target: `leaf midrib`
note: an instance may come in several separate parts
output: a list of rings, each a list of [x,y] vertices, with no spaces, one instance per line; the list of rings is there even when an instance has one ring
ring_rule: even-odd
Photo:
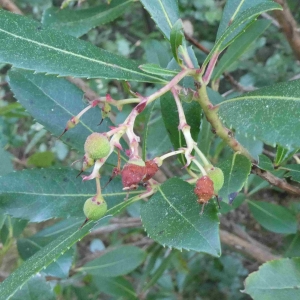
[[[171,20],[170,20],[165,8],[161,0],[158,0],[159,3],[162,9],[163,13],[165,16],[168,24],[171,29],[173,26]]]
[[[252,100],[269,100],[276,101],[280,100],[289,101],[300,101],[300,98],[293,97],[279,96],[274,95],[264,96],[260,95],[262,96],[249,96],[239,97],[227,100],[217,105],[219,106],[237,101],[240,101],[245,100],[243,101]]]
[[[157,80],[161,80],[159,81],[164,82],[164,80],[162,80],[156,77],[154,77],[148,74],[144,74],[139,72],[116,65],[101,61],[78,54],[49,45],[30,39],[12,33],[0,28],[0,31],[14,37],[14,38],[19,39],[38,45],[38,46],[47,48],[68,55],[83,59],[89,61],[115,69],[117,68],[133,74],[135,74],[139,76],[145,76]]]

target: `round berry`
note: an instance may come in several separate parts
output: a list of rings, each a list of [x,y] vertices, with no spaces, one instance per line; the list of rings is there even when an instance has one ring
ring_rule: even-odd
[[[83,209],[85,215],[88,220],[98,220],[104,216],[107,210],[107,205],[103,197],[101,195],[99,196],[95,196],[88,199],[85,202]]]
[[[146,171],[146,175],[144,179],[142,180],[145,182],[152,178],[156,173],[158,170],[158,165],[152,160],[150,160],[145,162]]]
[[[140,159],[133,159],[135,160],[130,160],[123,168],[121,172],[122,179],[122,183],[124,187],[124,188],[135,189],[139,183],[143,181],[143,180],[146,176],[146,166],[144,161]]]
[[[198,202],[201,203],[207,203],[214,195],[214,185],[212,180],[207,176],[203,176],[197,180],[196,185],[194,191],[198,198]]]
[[[214,185],[214,190],[216,195],[223,186],[224,182],[224,176],[223,171],[219,168],[215,167],[211,167],[207,172],[207,174],[212,181],[213,181]]]
[[[103,134],[94,132],[95,133],[90,134],[86,140],[84,147],[85,152],[88,156],[90,158],[96,160],[96,159],[100,159],[107,156],[111,150],[111,146],[109,142],[109,139],[104,135]]]

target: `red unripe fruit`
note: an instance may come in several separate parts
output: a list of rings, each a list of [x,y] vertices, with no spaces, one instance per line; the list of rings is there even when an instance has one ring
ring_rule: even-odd
[[[130,162],[126,164],[123,168],[121,172],[122,179],[122,183],[125,189],[126,188],[131,189],[135,189],[140,182],[142,182],[146,175],[146,168],[145,163],[141,160],[138,161]]]
[[[157,164],[152,160],[150,160],[145,162],[146,171],[146,175],[144,179],[142,180],[145,182],[152,178],[156,173],[158,170],[159,169]]]
[[[212,180],[207,176],[203,176],[197,180],[194,192],[198,197],[198,202],[201,203],[207,203],[214,195],[214,184]]]

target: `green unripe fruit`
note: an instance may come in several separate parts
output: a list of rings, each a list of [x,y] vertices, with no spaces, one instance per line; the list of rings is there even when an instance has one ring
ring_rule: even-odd
[[[103,197],[101,195],[99,196],[95,196],[88,199],[86,201],[84,205],[83,210],[85,215],[88,220],[98,220],[103,217],[106,213],[107,209],[107,205]]]
[[[207,169],[207,174],[212,181],[213,181],[214,185],[214,190],[217,194],[222,187],[224,183],[224,176],[223,171],[219,168],[215,167],[213,167],[208,170]]]
[[[106,157],[109,153],[111,149],[111,146],[108,139],[105,135],[98,133],[95,132],[88,136],[85,143],[84,148],[85,152],[88,156],[90,158],[95,160],[100,159]]]

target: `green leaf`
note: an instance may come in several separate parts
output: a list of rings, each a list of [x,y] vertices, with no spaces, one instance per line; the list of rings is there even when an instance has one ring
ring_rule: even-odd
[[[8,174],[0,178],[0,208],[12,216],[30,220],[32,222],[40,222],[51,218],[80,217],[85,218],[82,211],[85,200],[95,195],[96,191],[94,181],[90,181],[82,182],[80,178],[75,179],[78,171],[67,169],[32,169]],[[116,178],[103,190],[103,196],[106,200],[109,209],[119,204],[123,205],[127,192],[122,190],[123,187],[120,178]],[[102,186],[108,181],[108,177],[101,177]],[[133,191],[132,194],[137,194],[141,191]]]
[[[268,171],[273,171],[274,169],[273,163],[272,162],[270,158],[265,155],[261,154],[260,156],[259,154],[259,165],[258,165],[260,169]]]
[[[99,276],[95,277],[95,275],[92,280],[93,285],[101,292],[105,293],[106,294],[118,297],[122,299],[126,299],[130,300],[133,299],[137,299],[137,296],[131,283],[127,280],[122,277],[105,277]]]
[[[153,108],[150,113],[150,119],[147,124],[145,128],[144,134],[147,134],[147,140],[144,146],[145,157],[149,159],[159,156],[171,150],[172,149],[172,145],[168,136],[161,113],[160,105],[160,101],[155,101]]]
[[[245,183],[251,170],[251,162],[245,156],[241,155],[235,153],[229,158],[225,160],[218,164],[218,167],[223,170],[224,176],[224,184],[219,193],[219,197],[221,197],[223,201],[227,202],[230,200],[231,194],[239,192],[241,190]]]
[[[227,0],[223,12],[222,18],[220,22],[217,34],[217,40],[219,39],[226,30],[229,25],[236,19],[246,10],[252,7],[262,4],[266,2],[271,2],[268,0],[251,0],[253,1],[245,0]]]
[[[148,63],[150,64],[144,64],[138,67],[142,70],[147,73],[148,73],[161,76],[162,77],[173,77],[178,74],[178,72],[166,69],[163,68],[156,64]]]
[[[15,294],[10,300],[35,300],[39,299],[48,300],[55,300],[56,298],[52,290],[50,283],[46,282],[45,278],[40,275],[38,275],[33,277],[24,284],[20,290],[18,290]]]
[[[161,185],[157,193],[147,202],[141,207],[141,217],[143,225],[149,236],[156,241],[165,246],[181,249],[191,250],[208,253],[214,256],[220,256],[221,252],[218,228],[219,230],[219,221],[217,215],[217,210],[214,204],[210,203],[205,206],[204,213],[200,215],[201,206],[197,203],[197,197],[194,193],[194,187],[188,183],[174,177]]]
[[[142,153],[142,157],[145,162],[147,158],[147,149],[148,135],[150,124],[151,114],[153,110],[154,106],[154,101],[153,103],[149,105],[146,109],[145,115],[146,114],[144,126],[143,132],[143,136]]]
[[[281,169],[290,171],[284,176],[287,177],[291,177],[291,179],[295,181],[300,182],[300,165],[298,164],[290,164],[288,165],[287,165],[282,168]]]
[[[223,72],[229,68],[233,63],[241,57],[241,56],[258,37],[271,25],[271,21],[262,19],[264,20],[259,20],[249,26],[244,33],[235,40],[230,46],[226,52],[221,58],[217,66],[214,71],[212,80],[215,80],[221,76]]]
[[[0,288],[0,300],[7,300],[12,296],[34,275],[41,271],[49,265],[64,253],[69,250],[71,246],[81,239],[90,232],[97,222],[90,222],[80,229],[76,228],[72,228],[32,256],[26,261],[3,282],[1,283]]]
[[[245,29],[258,17],[261,13],[272,10],[282,10],[282,7],[278,4],[270,0],[255,6],[247,9],[241,13],[238,17],[234,19],[230,26],[226,28],[226,29],[219,38],[217,38],[216,42],[209,54],[204,61],[203,66],[207,65],[213,55],[221,52],[233,42],[238,36],[242,34]]]
[[[45,168],[49,167],[53,164],[55,160],[55,156],[53,152],[49,151],[44,151],[46,152],[39,152],[35,153],[29,157],[27,161],[27,165],[32,166],[40,167],[41,168]]]
[[[97,26],[105,24],[111,22],[120,16],[130,7],[134,0],[114,0],[111,5],[106,4],[79,10],[67,9],[62,9],[55,7],[50,8],[46,10],[43,15],[42,23],[52,29],[60,31],[66,34],[73,35],[71,36],[79,37],[86,33],[91,29]]]
[[[263,88],[223,102],[220,104],[220,108],[218,112],[220,117],[230,128],[234,128],[239,132],[265,142],[272,145],[279,144],[287,148],[295,148],[300,146],[300,125],[299,121],[300,117],[300,80],[295,80]]]
[[[255,300],[266,300],[270,299],[274,300],[291,299],[300,299],[300,258],[296,258],[290,259],[284,258],[286,259],[274,260],[266,263],[261,266],[257,272],[254,272],[247,277],[245,283],[245,288],[244,292],[248,294]]]
[[[178,113],[177,106],[174,99],[172,94],[169,92],[162,96],[160,100],[162,117],[170,139],[175,149],[186,147],[186,143],[182,132],[178,130],[179,122],[179,118]],[[186,118],[187,123],[191,128],[191,135],[195,142],[197,141],[200,130],[201,114],[202,111],[200,106],[197,102],[193,101],[189,103],[183,101],[182,104]],[[184,155],[180,155],[181,160],[184,165]]]
[[[279,145],[278,144],[276,151],[276,156],[274,162],[276,166],[280,165],[285,159],[289,150]]]
[[[251,201],[247,201],[250,210],[256,220],[260,224],[265,228],[270,231],[278,233],[287,234],[296,233],[297,229],[297,220],[296,216],[291,213],[287,208],[277,205],[265,202],[259,201]]]
[[[139,64],[128,59],[108,52],[88,43],[57,31],[57,30],[45,28],[39,23],[28,18],[8,12],[4,10],[0,10],[0,17],[1,21],[0,28],[0,38],[1,42],[0,55],[0,61],[8,63],[20,68],[34,70],[37,72],[45,72],[62,76],[67,76],[93,78],[101,78],[153,82],[161,82],[160,78],[143,73],[138,67]]]
[[[115,277],[128,274],[139,266],[145,260],[146,256],[146,252],[137,247],[133,246],[122,246],[109,252],[96,259],[90,261],[80,268],[76,269],[79,271],[90,274],[96,276],[111,277]]]
[[[14,69],[9,72],[9,84],[17,99],[37,121],[56,136],[59,136],[63,131],[68,120],[75,116],[86,107],[82,100],[84,95],[82,91],[68,81],[62,78],[58,78],[52,75],[35,74],[31,71],[18,69]],[[109,131],[112,124],[108,117],[104,120],[101,126],[97,126],[101,118],[101,110],[97,107],[90,110],[80,118],[79,124],[74,128],[66,132],[61,138],[65,142],[73,148],[82,153],[84,152],[84,144],[87,137],[92,133],[100,130],[104,132]],[[112,156],[108,159],[108,163],[117,162],[116,156]],[[122,154],[121,156],[123,160],[127,160]]]
[[[300,255],[300,235],[299,231],[295,234],[288,235],[284,240],[285,242],[285,247],[286,249],[284,255],[286,257],[299,257]]]
[[[54,240],[59,237],[71,228],[76,229],[80,227],[83,222],[82,218],[72,218],[56,223],[56,224],[45,229],[30,237],[26,238],[18,239],[17,242],[18,251],[22,259],[26,260],[47,245]],[[60,278],[68,278],[70,268],[72,264],[74,253],[74,249],[71,248],[67,251],[54,262],[52,263],[45,269],[41,272],[47,275]]]
[[[11,156],[8,152],[1,148],[0,149],[0,176],[4,175],[13,171],[13,166],[11,160]]]
[[[176,21],[180,18],[179,15],[178,1],[176,0],[140,0],[142,4],[149,13],[156,24],[161,31],[169,41],[170,37],[171,30]]]
[[[173,56],[178,64],[182,64],[182,60],[179,56],[179,50],[178,48],[183,45],[185,41],[183,28],[183,24],[181,19],[180,19],[176,21],[171,30],[170,37],[171,48],[172,50]]]

